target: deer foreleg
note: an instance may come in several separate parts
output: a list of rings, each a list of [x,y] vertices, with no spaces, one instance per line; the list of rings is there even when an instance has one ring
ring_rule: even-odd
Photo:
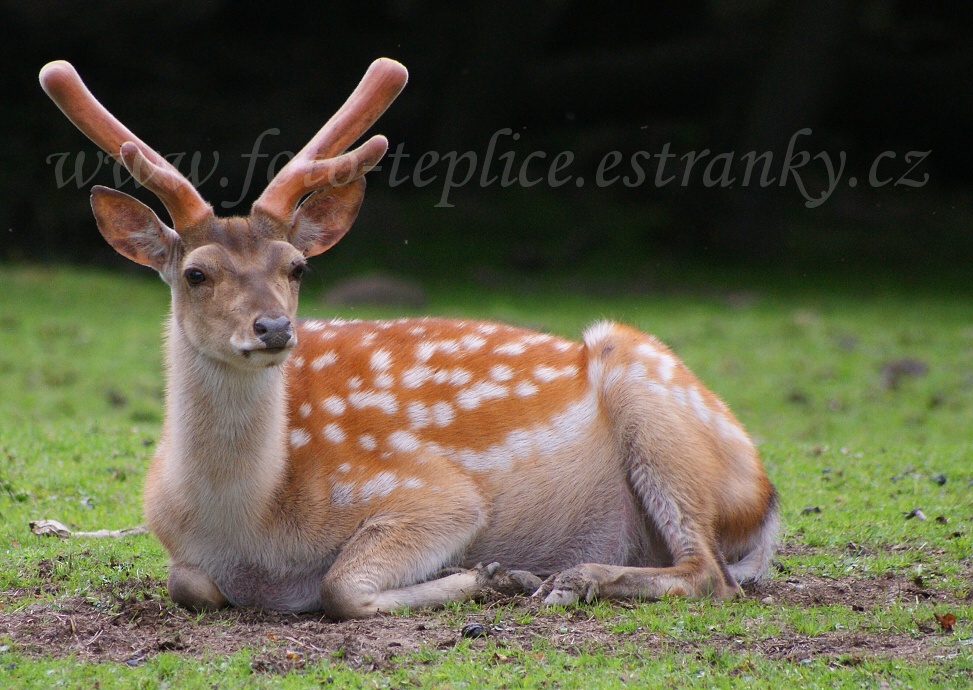
[[[467,519],[460,524],[454,512],[444,523],[433,519],[423,522],[413,515],[408,518],[374,518],[366,522],[348,542],[322,582],[322,605],[326,615],[335,620],[366,617],[374,614],[404,608],[440,607],[447,603],[475,598],[490,590],[529,594],[541,584],[540,578],[523,571],[507,571],[495,563],[430,580],[445,565],[461,554],[481,525],[482,516],[476,510],[467,512]],[[445,512],[440,507],[436,514],[441,518]]]

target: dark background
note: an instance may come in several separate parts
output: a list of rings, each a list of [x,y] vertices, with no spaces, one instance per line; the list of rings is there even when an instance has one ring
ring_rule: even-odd
[[[548,162],[562,150],[576,156],[569,172],[587,184],[483,186],[476,180],[449,195],[453,208],[441,207],[443,163],[428,171],[440,177],[429,186],[390,183],[388,166],[371,175],[363,216],[337,251],[346,269],[380,268],[417,275],[566,274],[643,275],[667,261],[897,272],[964,273],[973,252],[970,151],[973,119],[973,4],[960,0],[919,3],[900,0],[793,2],[786,0],[689,0],[677,3],[561,0],[481,3],[398,0],[369,3],[243,2],[236,0],[0,2],[4,82],[0,116],[6,141],[0,152],[0,259],[113,263],[117,261],[95,231],[86,191],[95,183],[115,186],[107,166],[88,181],[97,150],[67,122],[38,87],[37,72],[50,59],[69,59],[101,101],[141,137],[164,154],[176,153],[201,153],[203,171],[220,155],[218,172],[199,187],[216,208],[244,197],[229,213],[245,213],[267,179],[267,158],[257,160],[253,187],[243,194],[249,155],[260,132],[277,127],[281,134],[263,138],[262,153],[298,150],[350,93],[372,59],[383,55],[398,59],[410,69],[410,85],[376,127],[412,157],[400,161],[400,176],[409,175],[423,152],[473,151],[481,162],[493,133],[508,127],[521,138],[500,137],[496,154],[513,151],[516,171],[528,152],[546,152],[529,177],[546,178]],[[802,127],[813,130],[797,144],[811,154],[848,155],[844,173],[830,199],[812,210],[796,184],[712,186],[703,182],[703,166],[717,153],[733,153],[737,180],[743,172],[739,157],[749,151],[774,153],[772,176],[779,179],[788,142]],[[656,154],[668,143],[676,157],[667,164],[678,180],[663,187],[654,184],[656,159],[642,160],[648,179],[638,186],[594,184],[598,163],[613,149],[624,155],[617,174],[632,174],[627,161],[636,150]],[[69,172],[80,150],[88,156],[84,182],[58,186],[52,154],[70,151]],[[799,172],[810,197],[826,187],[822,162],[813,160]],[[912,167],[904,158],[909,151],[931,152],[908,177],[922,186],[894,183]],[[681,186],[686,152],[711,152]],[[885,151],[878,177],[893,180],[881,187],[868,184],[869,167]],[[159,206],[130,183],[121,188]]]

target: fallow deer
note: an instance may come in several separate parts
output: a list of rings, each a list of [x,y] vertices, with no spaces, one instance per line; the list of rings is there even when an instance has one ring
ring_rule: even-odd
[[[74,124],[161,200],[171,217],[171,228],[143,203],[106,187],[94,186],[90,199],[100,232],[126,258],[156,269],[172,290],[166,341],[165,427],[145,483],[144,508],[149,526],[171,557],[168,592],[179,605],[202,611],[233,605],[295,611],[321,611],[333,619],[361,617],[402,607],[429,607],[482,595],[488,589],[532,593],[549,603],[615,599],[651,599],[669,595],[729,597],[766,572],[778,525],[776,495],[750,439],[726,405],[658,340],[616,323],[596,323],[577,342],[500,323],[432,318],[379,321],[296,320],[298,290],[307,259],[332,247],[353,224],[364,196],[364,175],[387,150],[387,139],[377,135],[347,153],[403,89],[408,73],[397,61],[375,61],[348,101],[276,176],[245,217],[217,218],[187,178],[98,104],[68,62],[51,62],[40,72],[42,87]]]

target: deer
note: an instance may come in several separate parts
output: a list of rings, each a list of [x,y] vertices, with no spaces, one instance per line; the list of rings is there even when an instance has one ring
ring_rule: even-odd
[[[170,216],[170,225],[132,195],[94,185],[90,200],[98,230],[119,255],[158,272],[171,290],[171,309],[165,328],[165,411],[161,435],[145,480],[143,500],[147,525],[169,558],[168,593],[175,604],[200,613],[233,606],[320,614],[335,621],[406,608],[432,608],[498,593],[533,595],[547,605],[606,600],[655,600],[670,596],[727,600],[767,574],[778,532],[778,498],[750,437],[724,402],[702,384],[662,341],[625,325],[604,320],[588,327],[579,341],[498,322],[431,317],[382,320],[298,320],[298,293],[308,260],[332,247],[351,228],[363,201],[366,173],[380,162],[389,144],[378,134],[351,150],[403,90],[409,73],[394,59],[374,61],[349,99],[275,176],[244,217],[219,217],[175,166],[133,134],[95,99],[69,62],[49,62],[40,73],[41,86],[77,128],[158,198]]]

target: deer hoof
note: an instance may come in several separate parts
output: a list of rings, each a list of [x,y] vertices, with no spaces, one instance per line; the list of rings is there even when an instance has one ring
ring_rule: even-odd
[[[542,598],[545,605],[569,605],[579,601],[590,602],[598,596],[598,583],[594,573],[582,564],[548,577],[532,595],[536,598]]]
[[[531,594],[541,585],[541,579],[528,571],[518,570],[507,570],[495,562],[486,566],[478,565],[476,569],[478,584],[482,587],[496,591],[502,594],[510,595]]]

